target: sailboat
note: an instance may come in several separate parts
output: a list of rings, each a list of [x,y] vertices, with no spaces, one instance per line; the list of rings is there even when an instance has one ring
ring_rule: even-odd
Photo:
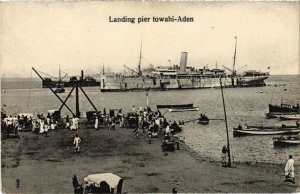
[[[64,85],[62,82],[61,73],[60,68],[60,64],[59,66],[59,79],[57,84],[56,85],[56,89],[53,91],[56,93],[64,93],[65,92]]]

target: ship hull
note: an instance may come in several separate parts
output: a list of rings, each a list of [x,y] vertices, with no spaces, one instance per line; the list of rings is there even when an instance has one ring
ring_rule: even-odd
[[[233,134],[234,137],[244,136],[253,135],[284,135],[299,134],[300,130],[300,129],[294,129],[276,130],[268,130],[270,129],[262,130],[244,130],[234,129]]]
[[[113,92],[136,91],[144,91],[148,89],[155,90],[161,90],[159,91],[168,90],[174,90],[193,89],[216,88],[220,88],[220,78],[216,77],[212,78],[197,78],[193,79],[189,78],[185,79],[165,79],[146,77],[141,78],[141,77],[104,76],[101,80],[101,92]],[[260,77],[255,79],[253,78],[250,79],[246,78],[236,78],[226,77],[222,79],[224,87],[256,87],[265,86],[264,80],[269,77]]]
[[[64,87],[72,87],[76,84],[75,83],[74,81],[62,81],[58,82],[60,81],[47,80],[43,80],[42,83],[42,87],[45,88],[55,88],[57,84],[63,84]],[[100,86],[100,82],[94,81],[80,81],[80,85],[83,87],[91,87],[98,86],[98,87]]]
[[[259,87],[266,86],[265,82],[263,81],[269,77],[270,76],[266,76],[254,77],[248,76],[250,77],[243,77],[237,80],[237,86],[240,87]]]

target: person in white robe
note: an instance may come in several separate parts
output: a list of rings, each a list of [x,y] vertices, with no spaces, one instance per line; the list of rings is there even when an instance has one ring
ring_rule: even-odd
[[[294,160],[292,159],[292,155],[289,155],[289,158],[286,164],[285,169],[285,181],[288,181],[290,178],[295,185],[294,170]]]
[[[80,146],[81,140],[79,136],[77,135],[79,134],[76,134],[74,140],[73,144],[75,145],[75,152],[79,152],[80,150]]]
[[[165,135],[169,136],[170,132],[170,128],[169,124],[168,124],[165,130]]]
[[[32,131],[34,134],[36,127],[36,123],[35,119],[32,119]]]
[[[98,129],[98,123],[99,125],[98,120],[98,116],[96,116],[95,121],[95,129]]]
[[[79,118],[77,117],[74,118],[75,129],[78,130],[79,128]]]
[[[48,121],[48,117],[46,120],[45,118],[44,125],[44,132],[46,137],[48,137],[48,131],[50,128],[50,118],[49,120],[49,124]]]
[[[44,133],[44,120],[43,119],[39,119],[40,129],[40,134]]]

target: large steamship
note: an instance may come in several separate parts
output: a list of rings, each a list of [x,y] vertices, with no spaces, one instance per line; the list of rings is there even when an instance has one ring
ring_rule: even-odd
[[[234,56],[233,69],[225,68],[229,70],[232,74],[226,74],[225,69],[216,68],[212,69],[209,69],[205,67],[201,69],[197,69],[193,67],[188,67],[187,64],[188,52],[181,52],[180,66],[176,65],[172,67],[159,67],[155,68],[150,72],[142,72],[140,67],[141,65],[141,48],[140,54],[140,58],[138,67],[138,71],[131,69],[133,74],[129,75],[113,73],[101,75],[101,85],[100,87],[102,92],[119,91],[131,91],[151,89],[152,90],[160,90],[183,89],[189,89],[212,88],[220,86],[220,76],[225,87],[253,87],[266,86],[264,80],[269,77],[269,72],[263,72],[252,70],[246,71],[242,74],[237,74],[235,68],[236,50],[237,40],[236,38]]]

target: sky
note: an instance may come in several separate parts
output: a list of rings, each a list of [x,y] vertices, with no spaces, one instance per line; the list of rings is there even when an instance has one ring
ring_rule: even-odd
[[[299,2],[100,2],[91,1],[87,2],[6,2],[0,4],[1,18],[0,38],[1,60],[1,77],[31,77],[31,67],[35,67],[39,71],[45,72],[51,75],[57,76],[59,67],[70,75],[79,75],[82,69],[87,74],[101,73],[103,64],[107,70],[123,72],[125,65],[135,69],[138,65],[140,49],[142,40],[142,68],[147,67],[151,64],[155,66],[167,66],[171,64],[180,64],[180,52],[188,52],[188,66],[203,68],[206,64],[210,68],[215,68],[217,63],[219,68],[226,66],[232,69],[235,41],[234,37],[237,36],[237,44],[236,67],[237,71],[245,65],[248,67],[242,69],[266,71],[269,65],[271,75],[280,74],[299,74]],[[109,16],[116,18],[125,16],[130,17],[153,17],[182,16],[193,17],[193,22],[154,23],[151,19],[149,23],[109,22]]]

